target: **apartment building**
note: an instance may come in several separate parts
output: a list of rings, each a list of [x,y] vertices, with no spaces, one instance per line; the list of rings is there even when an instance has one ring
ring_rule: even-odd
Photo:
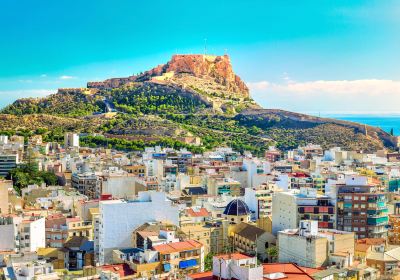
[[[36,216],[32,215],[24,218],[19,226],[19,232],[18,236],[19,244],[19,248],[21,252],[34,252],[41,248],[46,247],[45,221],[45,217]]]
[[[99,252],[99,263],[103,264],[110,261],[112,256],[112,250],[117,249],[127,248],[131,247],[131,235],[134,229],[147,222],[164,222],[179,226],[179,208],[166,198],[166,194],[162,192],[157,192],[151,191],[149,192],[139,192],[137,199],[131,200],[110,200],[100,201],[99,208],[99,231],[95,233],[95,237],[98,236]]]
[[[0,176],[4,178],[8,175],[9,171],[16,167],[19,162],[19,157],[17,153],[1,153],[0,156]]]
[[[101,191],[101,181],[99,177],[93,172],[85,172],[83,173],[73,173],[71,179],[71,186],[78,190],[80,193],[86,196],[90,199],[98,199],[100,196],[102,192]]]
[[[318,222],[318,228],[334,229],[336,225],[335,218],[335,212],[336,214],[335,206],[331,197],[318,194],[316,189],[310,188],[302,188],[299,190],[291,190],[287,192],[276,192],[273,197],[272,204],[272,231],[275,235],[279,231],[292,228],[296,228],[300,221],[301,220],[313,220]]]
[[[202,272],[204,269],[204,249],[203,244],[195,240],[186,240],[188,241],[177,242],[154,246],[153,245],[153,250],[159,253],[159,258],[161,262],[162,266],[162,273],[175,273],[185,275],[198,272]]]
[[[380,190],[380,183],[375,181],[373,183],[368,177],[362,176],[346,176],[344,184],[337,184],[337,229],[342,230],[355,232],[358,238],[377,238],[386,237],[388,233],[387,227],[389,222],[388,209],[386,203],[386,194]]]
[[[0,214],[8,214],[9,212],[9,198],[8,189],[12,188],[13,186],[12,181],[0,180]]]
[[[301,266],[315,268],[334,265],[340,268],[351,266],[353,261],[354,253],[354,233],[328,229],[319,230],[317,221],[304,220],[299,222],[299,228],[293,229],[286,229],[278,232],[278,243],[279,261],[284,263],[291,262],[295,263]]]
[[[276,184],[268,182],[270,183],[264,183],[258,186],[259,187],[247,188],[245,190],[245,201],[251,211],[254,212],[255,219],[258,219],[272,215],[272,197],[275,192],[282,191]]]

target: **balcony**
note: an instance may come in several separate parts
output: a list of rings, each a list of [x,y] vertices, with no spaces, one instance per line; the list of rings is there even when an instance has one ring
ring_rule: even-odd
[[[196,259],[188,259],[190,260],[180,261],[179,264],[179,268],[182,269],[197,267],[198,265],[198,263]]]
[[[387,224],[389,219],[388,218],[387,216],[382,216],[384,217],[372,218],[367,218],[367,224],[370,225],[376,226],[377,225],[383,225]]]

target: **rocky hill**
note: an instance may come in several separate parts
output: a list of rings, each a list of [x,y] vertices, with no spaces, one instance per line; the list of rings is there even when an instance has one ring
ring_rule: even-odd
[[[117,88],[132,82],[140,82],[149,81],[162,83],[164,82],[175,83],[185,87],[195,86],[195,83],[189,84],[193,81],[184,78],[187,76],[197,78],[200,84],[205,81],[211,86],[214,82],[219,85],[214,89],[220,92],[215,91],[218,95],[222,91],[231,97],[241,98],[245,99],[250,97],[248,88],[244,82],[233,71],[229,56],[227,55],[221,56],[199,55],[174,55],[168,63],[160,65],[152,69],[141,74],[124,78],[114,78],[106,80],[102,82],[88,82],[87,87],[89,88],[106,89]],[[210,94],[215,92],[210,90]]]
[[[88,137],[82,141],[89,145],[108,145],[121,149],[142,149],[145,145],[162,144],[178,147],[185,147],[198,151],[221,145],[228,145],[240,151],[249,150],[259,155],[272,143],[283,149],[290,149],[306,143],[320,144],[325,148],[339,146],[349,149],[376,150],[384,147],[395,148],[398,139],[380,129],[355,123],[311,116],[281,110],[263,109],[251,99],[247,85],[234,73],[229,56],[187,55],[174,55],[170,61],[143,73],[123,78],[114,78],[99,82],[88,82],[87,88],[69,89],[61,89],[56,93],[44,98],[17,100],[2,110],[0,117],[4,125],[0,125],[0,129],[15,133],[23,132],[37,133],[35,126],[50,139],[61,139],[64,131],[77,131],[90,134],[94,132],[104,136]],[[32,115],[35,125],[30,124],[28,120]],[[54,135],[55,126],[59,135]]]

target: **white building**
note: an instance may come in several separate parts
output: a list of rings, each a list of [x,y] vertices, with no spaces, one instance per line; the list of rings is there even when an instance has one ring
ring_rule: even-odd
[[[79,135],[74,133],[65,133],[64,138],[64,142],[65,148],[78,147],[79,149]]]
[[[38,217],[33,218],[29,217],[29,219],[24,219],[19,226],[20,246],[22,252],[36,252],[40,248],[46,248],[45,229],[45,217],[36,218]]]
[[[305,187],[303,187],[299,190],[295,189],[284,192],[274,192],[272,200],[272,233],[276,235],[278,231],[281,231],[287,229],[296,228],[302,219],[307,220],[305,219],[315,220],[319,223],[321,228],[327,228],[331,229],[336,228],[336,215],[335,206],[331,197],[318,194],[316,189]]]
[[[213,257],[213,276],[217,279],[230,279],[253,280],[263,280],[263,266],[257,264],[257,258],[238,253],[234,253],[229,255],[221,255]]]
[[[19,243],[18,238],[18,226],[21,222],[23,218],[16,216],[0,216],[0,251],[17,251]]]
[[[137,178],[131,174],[123,170],[116,168],[110,168],[102,172],[101,179],[101,190],[102,194],[110,194],[116,198],[132,198],[136,194],[135,185]]]
[[[101,201],[99,207],[100,216],[99,225],[99,263],[103,264],[110,261],[112,257],[112,250],[116,249],[127,248],[131,247],[131,237],[133,229],[146,222],[160,221],[170,223],[175,225],[179,225],[179,210],[178,206],[173,205],[171,201],[167,199],[165,193],[159,192],[139,192],[138,199],[129,201],[125,200],[113,200]]]
[[[274,193],[282,190],[278,188],[276,184],[272,183],[265,183],[257,187],[249,188],[245,188],[245,194],[244,199],[249,208],[252,213],[256,216],[253,218],[258,219],[262,217],[271,216],[272,214],[272,198]]]

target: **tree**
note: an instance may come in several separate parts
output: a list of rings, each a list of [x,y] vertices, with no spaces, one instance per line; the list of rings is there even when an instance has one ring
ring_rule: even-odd
[[[390,135],[394,136],[394,130],[395,129],[391,128],[390,133]]]
[[[204,270],[207,271],[211,271],[213,268],[213,256],[215,255],[211,252],[207,254],[204,259]]]
[[[276,262],[276,261],[278,257],[278,247],[276,246],[271,246],[266,249],[266,252],[268,256],[269,260],[269,262]]]

